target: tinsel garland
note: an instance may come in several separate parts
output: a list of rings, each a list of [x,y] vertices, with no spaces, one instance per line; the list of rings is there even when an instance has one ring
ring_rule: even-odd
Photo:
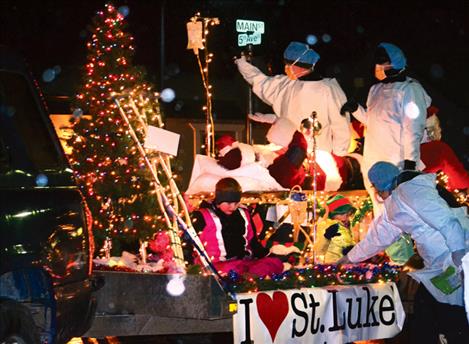
[[[352,227],[356,224],[360,222],[367,214],[373,210],[373,206],[372,202],[371,197],[368,196],[363,202],[363,203],[355,213],[353,218],[351,221],[351,225]]]
[[[247,274],[240,275],[232,270],[225,278],[225,282],[234,293],[240,293],[284,289],[292,289],[316,287],[322,287],[330,285],[351,285],[371,283],[397,281],[401,267],[397,266],[393,266],[386,263],[377,265],[373,264],[363,263],[362,264],[336,265],[315,265],[311,268],[293,269],[281,273],[263,277],[259,277]]]
[[[466,192],[465,190],[457,190],[457,189],[452,191],[448,189],[448,178],[449,178],[443,171],[439,171],[436,176],[436,183],[448,190],[459,204],[469,206],[469,196]]]
[[[332,265],[320,264],[307,268],[295,269],[291,269],[279,274],[274,274],[260,277],[250,274],[239,274],[232,270],[223,280],[225,286],[233,293],[241,293],[274,290],[281,290],[305,288],[330,286],[331,285],[355,285],[373,283],[396,282],[402,267],[393,265],[386,263],[379,264],[361,263],[362,264]],[[140,272],[124,266],[116,266],[100,265],[94,264],[93,270],[136,273]],[[194,265],[186,271],[191,274],[200,274],[202,271],[198,265]],[[163,271],[156,274],[167,272]]]
[[[159,267],[157,263],[165,257],[156,254],[149,253],[147,258],[149,262],[144,264],[139,265],[135,264],[137,268],[125,265],[112,263],[105,263],[107,264],[93,262],[93,271],[109,271],[118,272],[141,273],[162,274],[174,272],[175,267],[174,260],[165,260]],[[199,271],[201,268],[199,266]]]

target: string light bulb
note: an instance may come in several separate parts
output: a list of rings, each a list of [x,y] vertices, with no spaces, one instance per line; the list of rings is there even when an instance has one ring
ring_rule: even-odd
[[[206,121],[206,128],[205,145],[201,148],[205,148],[206,156],[215,157],[215,142],[214,123],[212,109],[212,99],[211,86],[209,82],[209,65],[213,60],[214,54],[209,51],[207,37],[210,34],[209,27],[221,24],[217,17],[201,17],[200,12],[196,12],[194,16],[190,18],[190,22],[188,24],[188,29],[189,43],[188,48],[193,50],[196,57],[203,84],[205,91],[206,105],[202,108],[205,113]],[[199,53],[199,50],[203,51],[203,62]],[[201,28],[201,32],[197,31]]]

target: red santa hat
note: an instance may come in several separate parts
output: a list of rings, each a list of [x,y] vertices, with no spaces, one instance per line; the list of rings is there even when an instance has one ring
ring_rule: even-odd
[[[431,117],[433,115],[437,115],[439,111],[439,108],[433,105],[431,105],[431,106],[427,108],[427,118]]]
[[[218,150],[220,155],[223,156],[229,149],[236,140],[231,136],[229,135],[222,135],[217,139],[215,143],[216,147]]]

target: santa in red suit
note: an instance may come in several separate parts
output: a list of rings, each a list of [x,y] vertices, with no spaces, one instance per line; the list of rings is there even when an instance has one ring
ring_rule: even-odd
[[[454,191],[455,189],[469,191],[469,175],[453,150],[450,146],[441,140],[441,129],[439,120],[437,116],[439,109],[434,106],[430,106],[427,110],[427,117],[424,137],[421,146],[421,159],[425,165],[424,172],[436,173],[442,171],[448,178],[446,187],[451,191]]]
[[[296,185],[302,185],[305,178],[305,172],[303,163],[307,155],[307,143],[302,133],[296,130],[290,143],[287,148],[272,153],[275,157],[271,162],[265,162],[269,160],[259,156],[266,152],[256,152],[253,146],[239,142],[229,135],[224,135],[217,139],[216,144],[218,151],[217,163],[225,168],[229,170],[234,170],[242,166],[258,161],[264,164],[268,164],[267,168],[271,176],[283,187],[290,188]]]

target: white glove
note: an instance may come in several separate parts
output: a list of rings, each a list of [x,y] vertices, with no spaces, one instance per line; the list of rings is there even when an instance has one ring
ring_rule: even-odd
[[[278,116],[274,114],[264,114],[256,112],[257,113],[252,114],[248,114],[248,117],[252,120],[256,122],[273,124],[278,118]]]
[[[246,62],[246,57],[243,55],[242,54],[239,58],[235,58],[234,61],[235,64],[237,64],[241,61]]]
[[[281,256],[287,255],[291,253],[301,253],[301,251],[295,246],[290,246],[288,247],[281,244],[276,244],[278,245],[274,245],[270,248],[269,253],[277,255],[283,255]]]

